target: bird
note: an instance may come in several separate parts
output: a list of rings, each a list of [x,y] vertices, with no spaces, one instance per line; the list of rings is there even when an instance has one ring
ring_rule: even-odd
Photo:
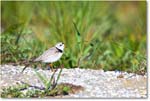
[[[57,43],[54,47],[52,47],[47,50],[41,55],[32,61],[34,62],[38,62],[49,63],[50,65],[50,67],[52,67],[52,63],[53,63],[59,60],[63,54],[64,48],[64,43],[62,42]],[[22,71],[23,72],[26,68],[28,66],[25,66]]]

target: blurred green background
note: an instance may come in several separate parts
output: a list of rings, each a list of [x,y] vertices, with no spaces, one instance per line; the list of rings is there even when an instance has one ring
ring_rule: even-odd
[[[46,2],[40,1],[36,2],[32,1],[12,1],[2,1],[1,4],[1,64],[9,63],[13,63],[20,64],[24,65],[24,61],[28,61],[32,58],[39,56],[43,52],[50,47],[61,41],[65,43],[66,48],[64,54],[59,62],[54,65],[60,64],[64,64],[66,68],[73,68],[77,67],[84,68],[96,69],[113,70],[118,70],[132,72],[138,72],[142,70],[146,71],[146,11],[146,2],[135,2],[131,1],[125,2],[109,2],[87,1],[53,2]]]

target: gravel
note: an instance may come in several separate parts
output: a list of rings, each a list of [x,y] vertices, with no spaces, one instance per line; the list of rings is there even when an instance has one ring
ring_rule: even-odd
[[[147,98],[147,75],[141,76],[143,75],[137,75],[133,73],[122,72],[118,71],[108,71],[104,72],[103,70],[81,69],[77,68],[73,69],[66,69],[64,68],[61,74],[60,81],[59,79],[58,83],[70,83],[75,85],[79,85],[85,88],[84,89],[84,90],[79,92],[75,94],[70,94],[69,97],[74,98]],[[31,85],[40,87],[44,87],[44,86],[40,80],[38,78],[35,73],[34,69],[30,68],[27,68],[24,72],[23,74],[19,72],[21,72],[24,66],[23,66],[1,65],[0,68],[1,74],[0,72],[1,80],[0,82],[1,88],[15,85],[22,82],[22,81]],[[39,69],[37,71],[41,73],[47,77],[49,79],[52,74],[53,73],[48,70],[45,70]],[[59,69],[56,73],[56,77],[58,75]],[[123,75],[120,77],[118,76]]]

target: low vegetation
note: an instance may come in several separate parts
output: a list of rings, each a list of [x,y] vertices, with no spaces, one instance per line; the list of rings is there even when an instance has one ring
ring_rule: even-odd
[[[138,71],[141,66],[146,71],[146,2],[66,2],[8,2],[2,1],[2,28],[3,29],[1,36],[1,63],[19,63],[23,64],[29,60],[38,56],[44,51],[50,47],[54,45],[59,41],[64,41],[66,48],[63,56],[59,62],[54,65],[63,64],[67,68],[72,68],[77,67],[84,68],[99,69],[103,68],[105,70],[120,70],[133,72]],[[10,13],[12,17],[8,17]]]
[[[84,88],[80,86],[78,86],[71,84],[65,83],[61,83],[63,84],[58,84],[55,88],[51,90],[47,90],[43,89],[43,90],[35,88],[37,89],[35,89],[32,85],[32,89],[28,84],[23,84],[11,87],[5,88],[2,89],[1,96],[3,98],[48,98],[52,97],[56,96],[54,97],[58,97],[62,98],[60,97],[71,94],[76,93],[83,90]]]

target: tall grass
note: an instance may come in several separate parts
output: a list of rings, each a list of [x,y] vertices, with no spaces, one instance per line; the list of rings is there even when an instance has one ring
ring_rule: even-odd
[[[2,1],[2,26],[1,26],[4,30],[1,35],[1,44],[2,42],[1,51],[2,63],[15,62],[19,62],[22,60],[27,60],[33,57],[39,56],[43,51],[56,44],[57,42],[62,41],[64,42],[66,47],[64,53],[64,54],[58,64],[63,64],[67,68],[72,68],[76,67],[85,68],[101,69],[102,68],[106,70],[122,70],[134,72],[139,70],[139,68],[144,67],[144,71],[146,68],[146,2],[104,2],[92,1],[64,2],[41,2],[43,1],[35,2],[28,1],[20,2],[22,1],[10,2]]]

